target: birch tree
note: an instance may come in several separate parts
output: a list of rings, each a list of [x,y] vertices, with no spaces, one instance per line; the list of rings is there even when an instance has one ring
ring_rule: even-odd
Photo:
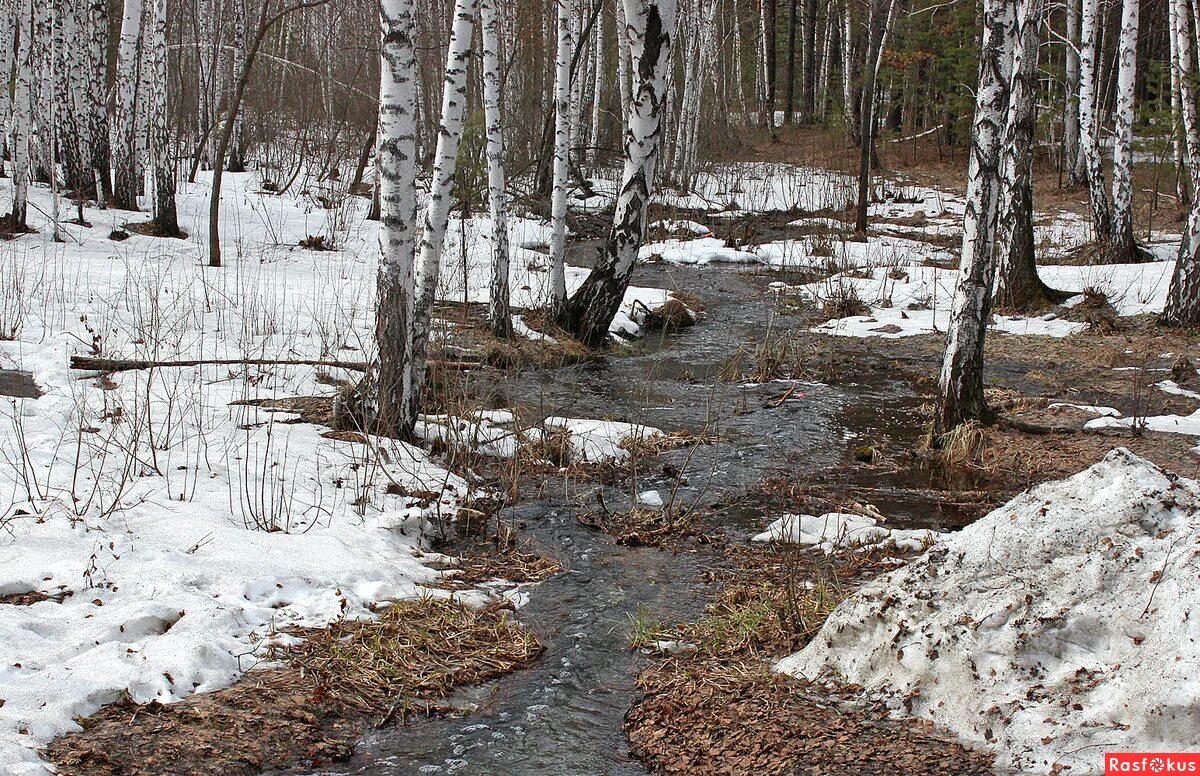
[[[587,159],[591,162],[595,161],[599,152],[604,86],[607,77],[606,66],[606,43],[604,18],[602,14],[598,14],[595,24],[595,32],[593,86],[590,143]]]
[[[8,139],[11,110],[10,88],[13,62],[15,54],[16,33],[18,26],[13,0],[0,0],[0,178],[4,178],[3,161],[9,154]]]
[[[415,293],[414,259],[417,245],[416,48],[415,0],[380,0],[381,62],[377,165],[380,202],[379,257],[375,329],[378,352],[376,430],[380,433],[400,436],[412,433],[418,405],[413,396],[414,390],[411,340]]]
[[[492,267],[489,300],[489,317],[493,335],[506,338],[512,335],[512,322],[510,308],[508,223],[501,92],[500,35],[496,6],[497,0],[479,0],[479,11],[483,52],[483,80],[488,172],[488,193],[492,234]]]
[[[153,174],[153,208],[152,222],[158,235],[172,238],[180,235],[176,204],[176,168],[171,146],[168,105],[168,39],[167,0],[152,0],[143,49],[144,63],[152,88],[148,90],[151,167]]]
[[[114,142],[112,148],[112,161],[114,182],[111,206],[125,210],[138,210],[137,195],[140,176],[137,157],[139,112],[137,106],[140,77],[140,46],[143,11],[143,0],[125,0],[118,45],[114,105]]]
[[[1140,0],[1123,0],[1121,26],[1118,44],[1118,58],[1119,62],[1115,112],[1116,122],[1113,157],[1112,204],[1112,229],[1108,251],[1102,253],[1102,257],[1113,264],[1139,261],[1144,257],[1135,240],[1133,225],[1133,200],[1132,155],[1138,29]]]
[[[6,227],[12,232],[27,230],[27,204],[31,159],[30,135],[32,130],[32,91],[34,79],[33,42],[34,14],[32,0],[20,0],[16,7],[15,27],[19,39],[16,54],[12,109],[13,117],[12,126],[13,200]]]
[[[1008,80],[1011,65],[1009,27],[1013,22],[1007,0],[985,0],[983,11],[983,29],[980,52],[980,72],[972,131],[959,277],[948,326],[946,346],[938,384],[938,395],[934,426],[935,442],[965,422],[982,420],[987,412],[983,384],[983,351],[985,331],[991,308],[995,266],[994,244],[1000,184],[1000,152],[1008,110],[1009,85]],[[1023,9],[1036,0],[1019,0]],[[1017,15],[1028,18],[1028,10],[1020,10]]]
[[[1200,196],[1193,189],[1190,210],[1168,291],[1162,322],[1169,325],[1190,326],[1200,324]],[[1180,120],[1189,180],[1194,188],[1200,185],[1197,167],[1200,162],[1200,135],[1197,131],[1195,112],[1195,96],[1192,86],[1193,73],[1191,20],[1188,0],[1171,0],[1172,26],[1172,63],[1177,68],[1180,91]]]
[[[675,0],[623,0],[635,81],[625,137],[625,162],[612,225],[599,261],[570,300],[561,319],[564,326],[587,346],[599,346],[607,340],[609,327],[623,300],[645,234],[647,210],[652,192],[661,144],[661,126],[668,106],[666,83],[675,31],[677,8]]]
[[[411,405],[407,416],[415,417],[421,399],[429,334],[451,204],[457,154],[463,132],[467,89],[467,77],[477,0],[455,0],[451,31],[446,60],[440,123],[437,139],[429,200],[425,210],[420,246],[415,309],[412,325],[412,390],[409,398]]]
[[[1080,147],[1080,108],[1079,97],[1080,75],[1079,31],[1080,21],[1080,0],[1067,0],[1066,19],[1065,72],[1065,99],[1063,127],[1064,165],[1066,169],[1066,177],[1067,185],[1073,187],[1080,185],[1084,180],[1084,162]]]
[[[550,310],[555,315],[560,313],[566,300],[565,272],[567,197],[570,167],[572,97],[571,68],[574,50],[573,35],[573,0],[555,0],[557,12],[556,21],[556,47],[554,93],[555,116],[551,200],[550,275]]]
[[[1104,182],[1103,166],[1100,151],[1096,117],[1097,87],[1096,77],[1097,59],[1097,21],[1099,0],[1082,0],[1080,35],[1079,88],[1079,145],[1085,186],[1088,190],[1092,224],[1095,237],[1100,243],[1108,243],[1112,234],[1112,214]]]
[[[1048,288],[1039,278],[1036,266],[1033,224],[1033,197],[1032,174],[1037,92],[1038,58],[1040,45],[1039,30],[1042,18],[1042,0],[1025,0],[1017,5],[1018,15],[1012,33],[1012,59],[1009,102],[1001,149],[1001,168],[998,224],[995,250],[998,267],[996,307],[1011,311],[1030,311],[1062,300],[1064,296]]]
[[[94,174],[97,204],[105,208],[112,195],[110,132],[108,106],[107,68],[108,64],[109,6],[108,0],[91,0],[88,7],[87,32],[86,84],[88,117],[87,128],[91,153],[90,165]]]

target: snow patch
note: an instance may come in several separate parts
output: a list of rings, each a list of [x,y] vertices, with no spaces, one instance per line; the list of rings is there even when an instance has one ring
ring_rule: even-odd
[[[814,679],[829,675],[885,695],[896,710],[931,719],[968,740],[996,750],[998,765],[1027,773],[1046,773],[1062,764],[1073,773],[1102,773],[1104,751],[1186,751],[1200,748],[1200,619],[1194,615],[1200,603],[1200,517],[1200,482],[1176,477],[1121,448],[1078,475],[1034,488],[937,545],[912,563],[874,580],[840,605],[806,649],[779,662],[777,670]]]

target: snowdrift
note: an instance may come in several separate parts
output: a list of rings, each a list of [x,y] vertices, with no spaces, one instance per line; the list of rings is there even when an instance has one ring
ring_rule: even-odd
[[[1066,480],[1045,484],[1025,493],[938,545],[910,564],[877,579],[840,605],[807,648],[779,662],[777,670],[811,679],[838,678],[884,695],[896,710],[931,719],[968,740],[995,750],[998,765],[1027,773],[1102,773],[1105,751],[1184,751],[1200,749],[1200,610],[1200,550],[1199,483],[1169,473],[1121,448],[1094,466]]]

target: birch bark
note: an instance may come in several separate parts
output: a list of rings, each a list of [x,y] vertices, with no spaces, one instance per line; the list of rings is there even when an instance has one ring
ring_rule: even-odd
[[[987,322],[990,314],[995,273],[995,235],[1000,184],[1000,154],[1008,107],[1011,9],[1006,8],[1007,0],[985,0],[983,32],[980,53],[980,75],[977,89],[964,218],[960,271],[947,333],[946,347],[938,385],[938,396],[934,425],[935,442],[964,422],[982,420],[987,411],[983,385],[983,346]]]
[[[623,300],[645,232],[647,208],[653,188],[661,141],[661,126],[668,106],[666,85],[677,16],[676,0],[623,0],[636,81],[625,138],[625,164],[612,227],[599,261],[578,291],[572,296],[562,317],[563,325],[586,345],[596,347],[607,341],[609,327]]]

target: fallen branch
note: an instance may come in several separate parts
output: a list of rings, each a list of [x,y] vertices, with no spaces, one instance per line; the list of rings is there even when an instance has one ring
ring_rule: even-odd
[[[364,372],[371,366],[366,362],[338,361],[315,359],[194,359],[170,361],[163,361],[128,359],[113,359],[73,354],[70,359],[70,369],[111,373],[115,372],[159,368],[179,368],[207,366],[311,366],[343,369]],[[467,370],[479,368],[481,363],[469,361],[445,361],[431,360],[430,366],[446,370]]]

